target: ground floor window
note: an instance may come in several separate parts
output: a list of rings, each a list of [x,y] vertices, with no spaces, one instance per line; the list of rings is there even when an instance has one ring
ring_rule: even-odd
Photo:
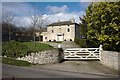
[[[47,39],[47,37],[44,38]]]

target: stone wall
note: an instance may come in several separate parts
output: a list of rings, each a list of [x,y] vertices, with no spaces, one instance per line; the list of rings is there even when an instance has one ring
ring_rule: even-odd
[[[49,64],[58,63],[62,61],[63,59],[63,54],[61,49],[52,49],[54,50],[49,50],[36,53],[32,53],[29,55],[25,57],[17,58],[17,60],[22,60],[27,61],[34,64]]]
[[[118,54],[120,54],[119,52],[109,51],[103,51],[105,50],[101,51],[101,63],[110,68],[118,70],[118,60],[119,62],[118,58]]]

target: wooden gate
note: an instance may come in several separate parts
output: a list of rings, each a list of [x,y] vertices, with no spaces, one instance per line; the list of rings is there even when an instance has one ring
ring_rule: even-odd
[[[83,60],[93,60],[91,59],[96,60],[94,59],[99,60],[101,59],[101,54],[102,46],[101,44],[99,48],[69,48],[65,50],[64,51],[64,59],[68,59],[68,60],[72,59]]]

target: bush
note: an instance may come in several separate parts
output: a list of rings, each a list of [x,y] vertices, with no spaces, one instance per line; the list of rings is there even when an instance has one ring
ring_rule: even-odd
[[[95,47],[99,47],[100,44],[99,44],[99,41],[98,41],[94,39],[94,40],[88,40],[88,39],[76,39],[74,40],[75,43],[78,44],[80,47],[82,47],[82,48],[92,48],[92,47],[95,48]],[[95,41],[94,40],[95,40]]]
[[[80,47],[85,47],[83,48],[88,47],[86,44],[86,39],[80,39],[79,43]]]
[[[118,45],[114,44],[109,44],[111,43],[107,44],[109,43],[104,43],[103,45],[103,49],[106,50],[112,51],[116,51],[120,52],[120,42]]]
[[[3,57],[5,55],[8,57],[16,58],[17,57],[21,57],[26,55],[31,52],[31,51],[28,46],[25,45],[19,42],[13,41],[9,42],[7,42],[2,44],[2,53]]]
[[[74,41],[75,43],[79,45],[80,43],[80,39],[79,38],[75,38]]]
[[[86,39],[80,39],[76,38],[75,40],[74,38],[74,42],[80,46],[81,47],[87,47],[86,43]]]
[[[86,39],[86,43],[87,47],[92,47],[93,48],[97,47],[97,49],[100,45],[99,41],[96,39]]]

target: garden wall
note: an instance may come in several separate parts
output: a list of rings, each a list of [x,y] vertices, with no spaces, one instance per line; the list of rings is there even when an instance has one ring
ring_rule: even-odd
[[[49,64],[58,63],[62,61],[63,59],[63,54],[61,49],[52,49],[54,50],[49,50],[36,53],[32,53],[29,55],[25,57],[19,58],[16,59],[18,60],[22,60],[27,61],[34,64]]]
[[[113,69],[113,68],[117,70],[118,70],[118,60],[119,62],[118,57],[119,55],[117,54],[120,54],[119,52],[109,51],[101,51],[101,63],[108,67]]]

